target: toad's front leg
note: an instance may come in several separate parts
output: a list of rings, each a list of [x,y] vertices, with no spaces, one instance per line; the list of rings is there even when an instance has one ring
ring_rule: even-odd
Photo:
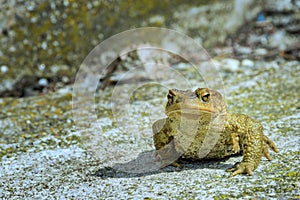
[[[168,120],[166,119],[162,119],[155,122],[152,127],[153,131],[153,136],[155,148],[156,150],[154,155],[155,157],[155,161],[159,163],[160,167],[161,168],[165,167],[169,165],[172,165],[178,168],[181,168],[180,164],[179,164],[175,161],[182,155],[177,152],[175,147],[173,134],[174,132],[170,126]]]

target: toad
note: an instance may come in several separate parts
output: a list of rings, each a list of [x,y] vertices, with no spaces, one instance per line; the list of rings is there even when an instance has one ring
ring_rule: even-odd
[[[259,164],[262,157],[263,156],[270,160],[269,148],[278,153],[276,145],[267,136],[263,134],[263,126],[257,121],[244,114],[230,114],[226,112],[226,108],[224,100],[222,96],[219,92],[205,88],[199,88],[194,91],[186,91],[175,89],[169,90],[165,111],[167,118],[156,121],[153,125],[153,136],[155,148],[155,160],[160,162],[160,167],[164,167],[170,164],[180,166],[176,161],[180,158],[193,161],[197,160],[214,159],[222,159],[234,155],[243,154],[243,158],[241,162],[236,163],[232,168],[225,170],[231,172],[231,176],[239,174],[244,174],[251,175],[252,171],[256,169]]]

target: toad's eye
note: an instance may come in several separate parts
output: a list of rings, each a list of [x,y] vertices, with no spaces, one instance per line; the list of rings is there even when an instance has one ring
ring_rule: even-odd
[[[195,92],[197,96],[203,100],[205,102],[211,101],[210,100],[210,92],[208,88],[198,88]]]
[[[204,102],[208,102],[210,99],[210,93],[205,93],[207,94],[203,94],[201,97]]]

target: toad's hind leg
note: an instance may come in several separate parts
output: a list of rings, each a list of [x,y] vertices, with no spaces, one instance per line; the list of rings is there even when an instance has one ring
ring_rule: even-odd
[[[263,135],[263,145],[262,152],[263,154],[269,161],[272,160],[272,159],[269,153],[269,148],[271,148],[274,152],[278,153],[279,151],[276,146],[274,142],[270,140],[267,136]]]

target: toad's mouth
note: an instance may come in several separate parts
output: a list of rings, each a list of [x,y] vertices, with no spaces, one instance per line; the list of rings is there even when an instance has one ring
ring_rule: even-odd
[[[166,114],[169,115],[175,113],[190,115],[200,115],[205,113],[209,113],[210,114],[215,113],[212,109],[208,108],[198,107],[200,106],[186,105],[182,104],[179,103],[171,105],[166,108]]]

